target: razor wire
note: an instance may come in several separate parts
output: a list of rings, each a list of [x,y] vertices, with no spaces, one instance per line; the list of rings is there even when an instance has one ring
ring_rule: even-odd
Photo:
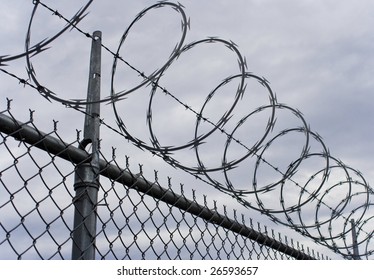
[[[247,61],[233,42],[216,37],[212,37],[185,44],[186,33],[190,26],[183,5],[162,1],[145,9],[138,14],[122,35],[117,51],[112,51],[102,43],[103,48],[113,55],[110,95],[99,101],[112,103],[114,114],[121,133],[136,146],[161,157],[170,165],[193,175],[219,190],[234,197],[240,204],[265,214],[273,221],[291,228],[348,258],[353,248],[349,240],[352,219],[356,228],[361,257],[369,258],[374,252],[370,242],[373,235],[373,215],[371,198],[373,191],[361,173],[330,154],[320,135],[312,131],[300,111],[279,102],[266,79],[247,71]],[[90,39],[96,39],[89,33],[82,30],[77,26],[87,14],[87,11],[93,0],[87,2],[70,20],[56,10],[39,0],[33,0],[34,7],[28,27],[25,45],[25,52],[11,56],[7,55],[0,56],[0,71],[17,78],[21,83],[30,85],[48,100],[53,100],[77,109],[90,103],[81,99],[64,99],[37,79],[37,70],[32,63],[32,58],[47,50],[52,42],[69,29],[75,29]],[[230,51],[237,61],[240,73],[234,73],[208,93],[204,103],[197,109],[182,100],[174,93],[168,90],[163,81],[168,69],[185,54],[206,44],[222,46]],[[146,16],[149,11],[169,7],[181,16],[182,28],[180,39],[166,62],[151,74],[146,74],[125,60],[120,54],[121,48],[126,44],[128,35],[139,20]],[[153,102],[161,93],[170,98],[194,116],[195,122],[194,133],[186,143],[177,145],[163,144],[154,127]],[[145,120],[147,125],[149,140],[140,138],[126,127],[126,120],[122,119],[120,111],[117,107],[126,97],[147,86],[151,87]],[[31,47],[32,24],[39,6],[51,11],[53,15],[67,22],[66,26],[52,38],[41,41]],[[247,86],[249,82],[258,82],[265,90],[268,102],[242,116],[235,125],[231,121],[237,106],[248,93]],[[280,168],[269,159],[275,147],[290,135],[301,135],[303,139],[300,154],[284,167]],[[206,114],[206,108],[214,98],[219,98],[219,91],[229,84],[238,85],[230,105],[216,122]],[[226,140],[223,145],[222,160],[212,166],[205,163],[204,156],[201,151],[212,136],[217,134],[223,135]],[[129,90],[115,90],[115,78],[119,63],[123,63],[137,73],[143,80]],[[265,112],[267,116],[262,135],[250,145],[236,136],[245,125]],[[237,186],[230,175],[233,171],[253,160],[252,183],[243,187]],[[28,80],[22,79],[4,69],[5,64],[25,56],[27,63]],[[292,115],[298,122],[298,126],[277,130],[281,112]],[[196,158],[193,164],[183,161],[177,157],[177,153],[192,149]],[[270,168],[278,178],[271,182],[262,183],[266,179],[261,175],[263,168]],[[317,161],[319,168],[300,176],[307,163]],[[236,157],[230,153],[235,145],[243,149],[243,153]],[[204,124],[210,127],[207,132],[202,132]],[[223,178],[217,179],[218,174],[223,174]],[[278,204],[273,201],[278,197]]]

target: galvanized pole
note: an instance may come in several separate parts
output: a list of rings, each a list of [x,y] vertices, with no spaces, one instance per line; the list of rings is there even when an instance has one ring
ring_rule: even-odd
[[[91,145],[90,158],[85,162],[80,163],[76,166],[74,187],[75,191],[75,197],[73,201],[75,206],[74,221],[74,228],[72,234],[73,243],[72,250],[72,260],[80,259],[91,260],[95,259],[95,249],[96,227],[97,213],[96,213],[99,184],[99,143],[100,139],[99,134],[100,118],[100,98],[101,54],[101,37],[102,35],[100,31],[94,31],[93,36],[91,51],[89,77],[87,97],[87,101],[90,102],[86,107],[86,114],[84,126],[84,137],[80,145],[80,149],[86,149],[89,144]]]
[[[356,260],[360,260],[359,252],[358,247],[357,237],[355,221],[354,219],[351,219],[351,224],[352,232],[353,250],[353,259]]]

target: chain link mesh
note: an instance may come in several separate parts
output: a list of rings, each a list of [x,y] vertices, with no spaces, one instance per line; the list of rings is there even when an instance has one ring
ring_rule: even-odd
[[[327,259],[326,257],[297,244],[257,224],[234,211],[232,215],[223,206],[223,213],[218,213],[216,202],[213,209],[209,207],[205,195],[202,202],[198,202],[194,191],[190,199],[186,196],[182,184],[180,188],[180,194],[176,194],[169,178],[167,187],[159,185],[157,171],[152,182],[143,177],[142,168],[130,168],[129,158],[123,163],[118,162],[114,152],[108,159],[101,153],[100,178],[97,203],[93,204],[92,213],[97,218],[96,233],[91,238],[97,259],[236,259]],[[74,240],[74,232],[77,227],[74,223],[75,204],[80,198],[75,196],[73,187],[76,167],[87,162],[88,154],[83,150],[78,149],[79,138],[69,143],[65,143],[55,127],[50,133],[40,132],[34,124],[31,111],[29,121],[22,124],[15,119],[8,108],[0,116],[0,150],[2,157],[0,164],[0,259],[70,259]]]

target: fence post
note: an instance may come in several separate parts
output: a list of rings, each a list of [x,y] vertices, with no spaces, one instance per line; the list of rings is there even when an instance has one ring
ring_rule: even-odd
[[[87,101],[92,103],[86,104],[86,113],[84,127],[84,137],[78,148],[85,149],[91,143],[91,152],[89,160],[81,163],[76,166],[74,188],[75,192],[75,196],[73,200],[75,208],[74,219],[74,228],[72,234],[73,243],[72,248],[72,260],[80,259],[91,260],[95,259],[95,249],[96,227],[97,214],[96,212],[99,183],[99,143],[100,139],[99,135],[100,117],[100,98],[101,54],[101,37],[102,35],[100,31],[94,31],[93,36],[90,60],[89,80],[88,82]]]
[[[353,251],[353,259],[356,260],[360,260],[359,252],[358,247],[357,237],[355,221],[354,219],[351,219],[351,223],[352,233]]]

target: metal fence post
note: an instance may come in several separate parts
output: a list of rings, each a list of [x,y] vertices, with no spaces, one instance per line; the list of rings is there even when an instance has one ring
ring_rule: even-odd
[[[98,102],[100,99],[101,53],[101,37],[102,35],[100,31],[94,31],[93,36],[90,60],[89,80],[88,84],[87,101],[90,102],[86,107],[86,113],[84,127],[84,138],[80,144],[80,148],[85,149],[91,143],[91,153],[88,161],[81,163],[76,166],[74,187],[75,191],[74,206],[75,206],[74,221],[74,228],[72,234],[73,243],[72,252],[72,260],[81,259],[90,260],[95,259],[95,248],[96,226],[97,215],[96,210],[99,185],[99,149],[100,103]]]
[[[357,238],[356,227],[355,220],[353,219],[350,220],[351,224],[352,232],[353,250],[353,256],[352,256],[354,260],[360,260],[360,256],[359,254]]]

